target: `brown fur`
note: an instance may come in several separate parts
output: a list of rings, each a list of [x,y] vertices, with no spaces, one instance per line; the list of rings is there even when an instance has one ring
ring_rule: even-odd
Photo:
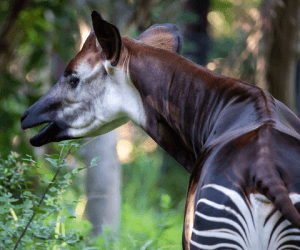
[[[84,44],[80,52],[70,61],[65,70],[65,75],[69,75],[75,73],[78,66],[79,65],[84,61],[86,61],[90,66],[92,68],[97,64],[100,62],[105,60],[105,55],[102,50],[101,46],[97,46],[96,39],[96,37],[94,31],[92,30],[89,35]]]

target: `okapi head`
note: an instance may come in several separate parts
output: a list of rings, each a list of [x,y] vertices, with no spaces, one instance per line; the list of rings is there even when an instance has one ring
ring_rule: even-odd
[[[142,43],[159,48],[179,53],[181,49],[182,39],[178,30],[173,24],[155,25],[151,27],[139,36],[137,40],[126,38],[121,39],[118,29],[113,25],[102,19],[101,15],[97,11],[93,11],[92,15],[93,29],[84,44],[81,50],[70,62],[66,68],[64,73],[56,85],[33,105],[22,114],[21,121],[22,129],[28,129],[42,124],[49,123],[37,134],[30,141],[33,146],[41,146],[45,144],[75,138],[81,138],[97,136],[104,134],[132,120],[136,123],[142,126],[145,124],[145,113],[140,94],[133,84],[128,69],[131,56],[129,49],[123,44],[127,41],[133,42],[138,44]]]

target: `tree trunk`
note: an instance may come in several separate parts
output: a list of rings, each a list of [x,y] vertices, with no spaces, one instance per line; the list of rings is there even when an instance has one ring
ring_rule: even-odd
[[[184,32],[184,45],[185,47],[183,51],[183,55],[190,60],[194,61],[196,63],[204,66],[207,62],[209,50],[209,37],[207,33],[208,23],[207,16],[209,8],[209,0],[189,0],[185,3],[184,10],[187,21]]]
[[[282,0],[278,1],[270,0],[266,0],[266,3],[270,17],[267,21],[267,28],[269,29],[266,33],[266,42],[265,46],[266,50],[266,77],[270,93],[277,99],[285,104],[294,112],[296,112],[296,89],[295,85],[297,62],[297,46],[299,31],[299,20],[300,0]]]
[[[5,21],[2,27],[1,26],[0,41],[0,75],[7,70],[8,65],[15,57],[14,49],[18,46],[23,33],[21,32],[20,31],[16,25],[16,22],[21,11],[25,9],[29,6],[32,1],[30,0],[15,0],[12,4],[12,9],[10,14]]]
[[[117,142],[116,135],[116,131],[111,132],[101,136],[82,147],[80,151],[88,165],[92,159],[99,156],[100,160],[97,162],[97,166],[88,169],[87,174],[86,191],[88,200],[86,210],[88,219],[93,225],[93,236],[97,236],[101,233],[103,226],[109,227],[115,232],[118,230],[119,222],[120,198],[121,170],[116,151],[116,146]]]

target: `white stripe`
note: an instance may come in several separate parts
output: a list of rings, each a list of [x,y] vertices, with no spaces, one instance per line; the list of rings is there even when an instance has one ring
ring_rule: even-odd
[[[243,249],[247,249],[248,247],[245,243],[245,242],[238,233],[232,230],[223,228],[222,229],[218,229],[202,231],[198,231],[194,229],[192,230],[194,234],[199,235],[197,236],[210,237],[219,238],[228,239],[240,244],[243,248]]]
[[[190,240],[190,243],[197,247],[202,249],[204,248],[206,250],[216,249],[222,247],[227,247],[224,249],[230,248],[239,250],[243,250],[242,248],[234,244],[226,243],[221,243],[213,245],[205,245],[198,243],[194,242],[196,241]]]
[[[299,233],[299,229],[295,228],[291,228],[291,229],[286,230],[282,232],[277,236],[276,240],[279,239],[280,239],[287,234],[294,233]]]
[[[295,249],[299,249],[300,250],[300,247],[293,245],[287,245],[283,246],[276,250],[280,250]]]
[[[276,228],[276,229],[273,234],[270,243],[270,249],[275,248],[273,249],[277,249],[282,243],[289,241],[291,236],[285,235],[288,234],[290,232],[300,232],[300,230],[296,228],[290,229],[284,231],[284,227],[285,228],[292,224],[289,221],[285,220]],[[271,231],[272,228],[273,229],[274,226],[281,217],[281,215],[279,211],[277,211],[273,216],[272,214],[272,218],[269,219],[268,223]],[[300,199],[300,195],[298,194],[291,194],[290,197],[292,201],[293,205],[294,204],[298,203]]]
[[[233,226],[237,231],[223,228],[210,230],[200,231],[193,229],[194,234],[201,237],[213,237],[227,239],[231,240],[242,246],[244,250],[264,250],[287,249],[287,247],[300,250],[300,247],[292,245],[279,246],[290,241],[300,241],[300,235],[287,235],[290,233],[295,233],[300,232],[298,228],[286,229],[291,223],[286,220],[279,224],[273,233],[274,226],[282,216],[278,210],[269,218],[268,217],[274,208],[274,204],[270,202],[265,202],[262,195],[250,194],[249,201],[233,190],[227,188],[216,184],[207,184],[202,189],[210,187],[221,192],[229,198],[235,204],[239,210],[235,210],[229,207],[204,198],[197,201],[197,206],[203,203],[216,209],[227,211],[237,218],[245,230],[236,222],[231,219],[220,217],[209,216],[196,211],[195,215],[212,222],[223,223]],[[209,246],[199,244],[191,240],[191,244],[206,249],[214,249],[220,247],[231,247],[235,249],[240,249],[240,247],[233,244],[226,243],[222,243]],[[289,195],[293,203],[294,204],[300,202],[300,195],[294,193]],[[267,224],[263,225],[267,217],[268,219]]]
[[[224,210],[234,215],[240,222],[243,226],[244,229],[240,232],[242,236],[243,236],[246,242],[245,242],[249,247],[249,240],[247,236],[247,232],[249,236],[249,229],[242,216],[240,215],[234,210],[227,206],[221,204],[221,205],[214,202],[210,201],[206,199],[200,199],[197,203],[197,205],[202,202],[215,208],[220,210]],[[246,231],[246,235],[244,231],[244,230]]]
[[[244,216],[247,223],[247,218],[252,220],[252,215],[247,205],[246,204],[244,199],[235,191],[219,185],[213,184],[204,185],[202,189],[206,188],[211,187],[221,192],[230,198],[232,201],[239,209]],[[248,205],[250,205],[249,203]]]
[[[244,232],[240,225],[232,220],[226,218],[214,217],[208,216],[198,212],[197,210],[195,214],[200,217],[207,220],[216,222],[221,223],[225,223],[231,225],[237,229],[243,236],[244,234]],[[240,239],[242,240],[241,236]],[[227,236],[225,237],[226,239],[227,237]],[[224,237],[224,233],[223,236]],[[220,239],[220,236],[219,237]]]
[[[270,243],[270,249],[272,246],[275,250],[276,249],[278,248],[280,244],[278,243],[280,239],[279,236],[280,232],[290,225],[292,224],[288,221],[286,220],[284,221],[278,225],[278,226],[275,230],[272,236]],[[282,217],[281,214],[277,211],[276,214],[278,218]],[[286,241],[290,239],[289,238],[288,236],[283,238],[286,238]],[[274,226],[277,221],[271,226],[275,227]],[[299,230],[298,231],[299,233]]]
[[[300,240],[300,236],[291,235],[289,236],[288,236],[278,241],[278,243],[276,247],[276,249],[280,247],[279,246],[283,244],[284,243],[288,242],[289,241],[298,241]]]

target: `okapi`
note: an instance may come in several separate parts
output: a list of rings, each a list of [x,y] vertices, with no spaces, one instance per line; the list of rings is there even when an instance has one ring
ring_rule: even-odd
[[[44,123],[49,124],[30,140],[32,146],[41,146],[51,142],[102,135],[126,123],[130,120],[142,127],[156,142],[191,173],[187,196],[183,232],[183,249],[253,249],[257,250],[300,249],[300,160],[300,120],[283,104],[271,96],[268,92],[239,80],[219,75],[186,59],[179,55],[182,45],[182,36],[173,24],[154,25],[141,34],[136,40],[126,37],[121,38],[117,27],[104,20],[97,11],[92,11],[93,29],[84,44],[81,51],[71,60],[57,84],[33,105],[25,111],[21,118],[22,129],[28,129]]]

